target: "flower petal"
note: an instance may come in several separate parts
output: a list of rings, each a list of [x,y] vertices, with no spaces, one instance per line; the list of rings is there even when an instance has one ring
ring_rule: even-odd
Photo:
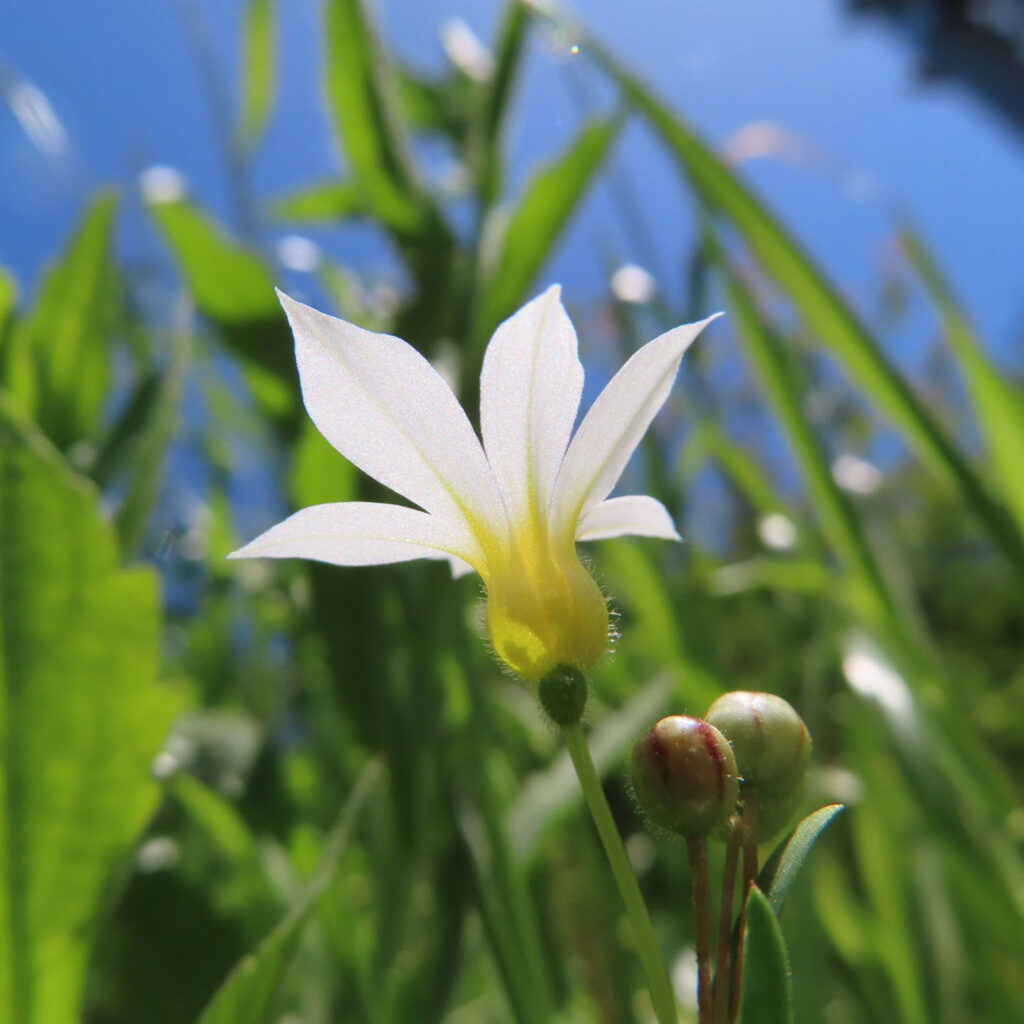
[[[500,495],[478,438],[448,384],[419,352],[397,337],[370,332],[310,308],[278,292],[295,337],[296,355],[305,406],[320,432],[339,451],[363,471],[425,509],[470,532],[479,527],[503,528],[505,520]]]
[[[481,373],[481,430],[487,457],[496,476],[509,516],[520,520],[534,510],[547,517],[554,482],[567,447],[580,402],[584,373],[578,357],[577,334],[560,300],[560,288],[555,284],[500,325],[488,345]]]
[[[475,547],[467,548],[459,532],[443,520],[415,509],[385,503],[345,502],[313,506],[299,511],[229,556],[233,558],[302,558],[349,566],[394,563],[422,558],[437,559],[458,559],[480,565],[483,558]]]
[[[610,493],[651,422],[669,394],[683,354],[705,326],[721,314],[717,314],[703,321],[675,328],[645,345],[628,360],[594,402],[572,440],[558,475],[553,509],[556,529],[575,533],[575,527],[585,513],[596,506]]]
[[[669,513],[661,502],[649,496],[628,495],[606,500],[587,511],[578,524],[576,535],[577,541],[589,541],[627,535],[633,535],[675,540],[681,540]]]

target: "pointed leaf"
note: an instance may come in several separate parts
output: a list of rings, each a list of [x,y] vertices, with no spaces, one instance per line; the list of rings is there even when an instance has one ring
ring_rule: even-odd
[[[746,926],[739,1024],[792,1024],[790,972],[787,950],[779,922],[768,900],[756,886],[751,889],[747,901]]]
[[[381,773],[380,763],[371,762],[348,797],[336,823],[326,840],[322,857],[313,877],[289,913],[252,953],[237,964],[200,1017],[198,1024],[264,1024],[269,1021],[280,986],[296,948],[304,926],[333,879],[364,805],[377,786]]]
[[[160,591],[157,575],[149,569],[119,569],[115,539],[91,484],[73,474],[55,448],[0,400],[0,1019],[25,1024],[71,1024],[80,1020],[82,992],[100,901],[158,802],[160,794],[149,769],[180,703],[175,693],[158,686]]]
[[[227,344],[242,358],[247,367],[250,385],[268,413],[281,422],[288,422],[297,410],[298,387],[292,340],[285,317],[276,298],[272,276],[260,258],[230,238],[202,212],[185,200],[152,203],[149,208],[169,245],[199,310],[216,325]]]
[[[341,221],[366,211],[359,189],[350,182],[335,180],[328,180],[305,186],[276,198],[269,205],[270,215],[279,220],[299,221],[317,224],[325,222]]]
[[[951,347],[959,363],[988,448],[995,480],[1024,530],[1024,475],[1021,471],[1021,454],[1024,450],[1024,391],[1014,383],[991,361],[935,262],[928,252],[921,238],[907,227],[899,234],[904,250],[920,276],[938,310]]]
[[[108,394],[111,371],[111,340],[119,308],[118,280],[112,252],[117,196],[105,190],[93,201],[64,254],[47,274],[31,312],[16,325],[8,360],[8,385],[17,402],[61,449],[96,432]]]
[[[273,107],[277,73],[276,60],[275,0],[248,0],[246,11],[242,63],[242,105],[239,133],[243,146],[253,150],[263,136]]]
[[[422,225],[428,202],[417,177],[411,156],[407,130],[402,120],[397,79],[389,57],[380,41],[368,7],[364,0],[328,0],[326,7],[326,87],[328,104],[355,180],[369,208],[396,234],[405,237],[415,233]]]
[[[758,885],[762,892],[767,894],[771,906],[776,915],[780,915],[785,899],[795,880],[796,876],[817,840],[824,831],[845,808],[843,804],[832,804],[820,808],[802,820],[783,843],[778,847],[762,870],[758,879]]]
[[[487,268],[477,329],[477,338],[488,339],[498,324],[512,314],[524,301],[535,279],[550,256],[564,229],[602,167],[619,130],[621,118],[607,118],[591,122],[559,157],[538,171],[527,186],[511,215]]]
[[[666,143],[702,201],[735,224],[770,276],[799,310],[821,344],[832,350],[864,392],[899,429],[933,471],[954,487],[1013,563],[1018,573],[1024,577],[1024,536],[911,387],[896,370],[882,348],[796,240],[722,159],[675,113],[594,39],[585,45]]]

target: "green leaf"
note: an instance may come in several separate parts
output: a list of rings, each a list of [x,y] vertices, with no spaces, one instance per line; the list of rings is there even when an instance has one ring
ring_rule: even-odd
[[[796,876],[814,845],[824,831],[845,808],[843,804],[832,804],[820,808],[803,819],[773,854],[762,870],[758,880],[758,886],[767,896],[775,915],[780,915],[786,897],[795,880]]]
[[[242,145],[247,149],[253,149],[263,136],[273,107],[277,73],[276,60],[275,0],[249,0],[246,11],[242,63],[242,104],[239,134]]]
[[[95,487],[71,472],[58,452],[0,398],[0,856],[0,1019],[27,1024],[68,1024],[79,1021],[84,978],[100,903],[160,798],[149,769],[180,703],[175,693],[158,686],[160,591],[157,575],[148,569],[121,570],[113,531],[102,516]]]
[[[591,38],[585,45],[609,75],[617,81],[631,103],[644,114],[675,157],[697,194],[708,207],[729,219],[741,233],[767,273],[801,313],[818,340],[842,362],[852,378],[896,426],[931,469],[954,488],[1009,557],[1020,575],[1024,576],[1024,536],[904,378],[896,370],[878,343],[792,235],[785,230],[757,197],[680,116],[674,113],[633,74]]]
[[[788,956],[781,928],[768,900],[757,886],[750,890],[746,906],[746,928],[739,1022],[743,1024],[793,1024]]]
[[[343,181],[329,180],[306,186],[272,200],[270,204],[270,215],[279,220],[301,221],[315,224],[345,220],[366,211],[359,191],[353,184]]]
[[[273,277],[259,257],[228,237],[200,211],[187,201],[151,203],[150,209],[177,261],[180,270],[201,312],[216,325],[226,342],[245,362],[250,385],[266,411],[278,421],[288,421],[297,410],[298,386],[291,334],[274,290]]]
[[[114,468],[127,472],[127,487],[116,515],[116,523],[124,557],[129,558],[138,553],[145,537],[146,527],[158,498],[166,456],[179,426],[179,410],[192,348],[191,337],[182,331],[174,339],[170,365],[166,369],[148,376],[143,380],[100,454],[97,465],[108,475]]]
[[[792,446],[807,488],[825,533],[850,576],[859,586],[853,601],[870,601],[873,607],[865,609],[871,618],[899,634],[904,617],[897,612],[886,580],[865,533],[856,509],[834,480],[828,456],[813,425],[806,417],[804,392],[797,370],[779,338],[767,324],[744,281],[736,271],[712,233],[708,231],[706,237],[707,250],[724,277],[735,328],[750,360],[755,377],[765,392]]]
[[[429,202],[417,177],[411,156],[407,131],[402,119],[397,75],[380,40],[365,0],[326,0],[326,87],[328,106],[349,161],[352,175],[367,206],[388,228],[401,237],[413,235],[422,227]]]
[[[381,776],[381,765],[371,761],[348,797],[325,843],[324,851],[313,877],[288,913],[256,949],[237,964],[201,1015],[197,1024],[264,1024],[271,1019],[274,1003],[304,927],[334,877],[363,808],[377,787]]]
[[[505,7],[498,35],[494,74],[487,84],[482,113],[477,131],[477,177],[483,208],[487,209],[500,198],[502,186],[501,163],[503,135],[512,94],[521,67],[529,27],[532,20],[532,9],[520,0],[509,0]]]
[[[119,283],[112,252],[117,196],[111,191],[102,191],[91,204],[64,254],[47,274],[31,312],[19,322],[11,340],[7,363],[8,387],[20,407],[35,420],[54,444],[64,450],[77,440],[91,436],[98,428],[110,385],[111,365],[111,340],[120,307]]]
[[[4,269],[0,266],[0,382],[5,381],[5,373],[4,368],[6,361],[4,346],[5,338],[16,309],[18,297],[17,285],[13,277]]]
[[[560,156],[536,173],[526,188],[486,263],[477,337],[486,340],[497,325],[521,305],[536,277],[551,254],[564,229],[602,167],[621,126],[621,118],[614,117],[592,121]]]
[[[1024,392],[993,364],[973,330],[937,265],[928,252],[921,238],[907,227],[900,232],[900,240],[911,263],[918,272],[938,310],[951,347],[959,363],[989,451],[995,481],[1024,531],[1024,475],[1021,471],[1021,454],[1024,450]]]

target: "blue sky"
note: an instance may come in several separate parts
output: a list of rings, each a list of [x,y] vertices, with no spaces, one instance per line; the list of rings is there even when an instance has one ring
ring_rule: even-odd
[[[745,171],[846,290],[865,305],[875,301],[878,269],[886,262],[893,206],[907,211],[924,231],[987,337],[1004,357],[1017,362],[1024,319],[1024,144],[958,86],[916,84],[913,50],[879,23],[849,17],[838,2],[796,0],[757,5],[741,0],[594,0],[585,7],[585,21],[711,138],[721,143],[751,122],[773,122],[813,143],[814,167],[765,158],[751,162]],[[226,217],[227,196],[215,125],[186,26],[188,8],[200,11],[221,73],[232,90],[236,82],[241,0],[100,0],[86,5],[60,0],[37,0],[0,9],[0,58],[46,94],[68,135],[68,149],[59,159],[39,151],[7,108],[0,112],[0,258],[29,292],[91,190],[104,181],[132,184],[141,169],[155,162],[182,169],[199,201]],[[281,0],[282,49],[280,101],[269,134],[253,166],[254,188],[264,197],[341,169],[321,100],[318,0]],[[569,75],[602,106],[607,92],[570,51],[571,39],[535,38],[511,137],[514,190],[537,162],[557,151],[572,135],[579,118]],[[688,203],[670,163],[640,126],[628,130],[616,157],[617,172],[635,192],[656,242],[655,260],[668,281],[680,280],[692,224]],[[381,13],[385,33],[401,53],[426,68],[442,66],[438,28],[446,18],[461,16],[486,40],[492,33],[500,6],[480,0],[384,0]],[[605,188],[590,200],[545,278],[564,281],[570,297],[601,293],[605,270],[598,251],[610,247],[626,259],[645,258],[619,226]],[[339,258],[363,266],[386,261],[386,251],[370,232],[348,231],[322,239]],[[122,233],[126,257],[147,260],[157,247],[138,205],[128,201]],[[928,328],[922,323],[917,338],[892,339],[897,358],[911,358]]]

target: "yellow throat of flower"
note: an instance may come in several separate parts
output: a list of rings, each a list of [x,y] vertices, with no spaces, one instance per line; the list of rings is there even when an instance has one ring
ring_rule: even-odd
[[[609,638],[609,617],[606,599],[589,572],[580,562],[571,536],[560,543],[548,536],[543,524],[537,524],[513,537],[511,544],[489,545],[486,618],[489,637],[498,656],[522,677],[536,682],[560,663],[584,670],[591,668],[607,649]]]

